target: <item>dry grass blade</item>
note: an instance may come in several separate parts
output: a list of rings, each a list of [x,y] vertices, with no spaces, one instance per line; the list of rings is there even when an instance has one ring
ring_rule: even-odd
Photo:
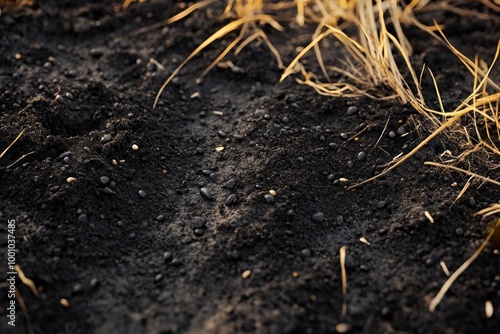
[[[29,315],[25,302],[20,293],[16,290],[15,295],[23,314],[26,319],[27,326],[27,330],[29,334],[34,334],[34,330]]]
[[[470,265],[480,254],[484,249],[492,237],[495,231],[500,225],[500,218],[496,223],[494,228],[490,232],[478,249],[474,252],[472,256],[459,267],[449,278],[443,285],[439,292],[431,302],[429,306],[429,311],[434,312],[436,308],[446,293],[455,281]]]
[[[224,50],[209,66],[202,74],[201,76],[205,75],[215,66],[232,50],[241,42],[240,46],[236,49],[235,54],[239,53],[243,47],[255,39],[260,38],[264,41],[276,58],[278,62],[279,68],[283,67],[280,55],[265,34],[258,26],[269,25],[275,29],[281,31],[284,29],[271,15],[265,14],[264,10],[265,0],[235,0],[229,1],[224,12],[223,17],[230,17],[235,19],[218,30],[197,47],[172,73],[163,84],[157,94],[153,105],[153,109],[155,108],[161,95],[165,88],[187,63],[208,46],[237,29],[241,29],[239,36],[230,43]],[[168,20],[167,23],[172,23],[182,19],[196,10],[216,1],[210,0],[206,0],[191,6],[182,12]],[[244,37],[250,33],[250,36]]]
[[[353,188],[372,181],[386,174],[407,160],[439,134],[457,122],[460,118],[469,113],[477,112],[484,114],[482,108],[490,106],[494,103],[500,101],[500,92],[489,95],[485,93],[484,87],[490,82],[489,76],[500,54],[500,41],[499,39],[493,61],[479,82],[478,71],[474,71],[474,87],[472,93],[452,112],[448,112],[444,115],[452,117],[443,123],[410,152],[391,166],[383,171],[379,174],[373,177],[349,187]],[[498,181],[492,180],[493,184]],[[487,146],[487,143],[481,142]]]
[[[340,263],[341,267],[342,287],[343,301],[341,314],[344,316],[347,314],[347,278],[345,265],[346,253],[346,246],[342,246],[340,249]]]
[[[131,34],[133,35],[137,35],[156,29],[160,28],[180,20],[184,18],[196,10],[200,9],[213,3],[218,0],[206,0],[194,4],[185,10],[166,21],[160,22],[140,29]]]
[[[500,186],[500,182],[480,175],[455,166],[450,165],[446,165],[438,163],[427,161],[423,164],[447,169],[451,169],[477,178],[496,185]]]
[[[16,264],[15,267],[16,272],[18,273],[19,277],[23,283],[24,284],[30,288],[33,293],[36,297],[39,297],[39,293],[33,281],[25,276],[23,271],[21,270],[20,266]]]
[[[450,207],[452,207],[463,195],[467,190],[469,187],[474,176],[471,176],[467,181],[463,188],[462,188],[460,192],[452,203]],[[445,165],[443,165],[447,168],[449,166]]]
[[[486,217],[497,214],[500,214],[500,203],[495,203],[497,204],[493,204],[488,207],[477,212],[474,216],[482,215],[482,216],[486,218]]]
[[[0,159],[4,156],[9,149],[17,142],[24,132],[26,130],[22,130],[14,140],[0,155]]]

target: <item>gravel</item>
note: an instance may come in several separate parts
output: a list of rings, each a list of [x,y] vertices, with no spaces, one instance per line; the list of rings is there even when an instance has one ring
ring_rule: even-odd
[[[232,194],[228,196],[225,202],[225,205],[228,206],[229,206],[235,203],[236,199],[236,194]]]
[[[355,106],[350,106],[347,110],[347,115],[351,115],[355,114],[358,110],[359,109]]]
[[[238,179],[232,179],[228,181],[225,185],[225,186],[227,189],[231,189],[235,188],[235,185],[236,187],[238,181],[236,180]]]
[[[357,158],[360,162],[361,161],[366,159],[366,153],[363,151],[362,151],[358,153]]]
[[[204,187],[200,189],[200,194],[205,198],[209,200],[213,200],[212,194],[210,190],[206,187]]]
[[[275,201],[275,200],[274,196],[270,195],[271,194],[267,194],[264,196],[264,200],[265,199],[267,203],[273,204]]]

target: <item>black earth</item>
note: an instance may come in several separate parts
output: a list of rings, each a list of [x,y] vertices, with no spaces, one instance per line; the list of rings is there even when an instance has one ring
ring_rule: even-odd
[[[0,333],[332,333],[498,333],[500,326],[499,253],[490,245],[455,283],[435,312],[428,312],[429,304],[447,278],[442,263],[453,273],[483,242],[489,221],[472,215],[500,199],[498,186],[474,181],[459,201],[453,203],[470,176],[424,165],[424,161],[443,161],[446,150],[457,156],[462,148],[451,132],[436,138],[400,167],[374,181],[355,188],[349,187],[380,173],[393,158],[414,148],[432,130],[427,121],[410,107],[395,101],[326,97],[290,79],[278,83],[282,72],[265,43],[251,43],[239,55],[227,57],[238,67],[216,67],[200,82],[195,80],[230,41],[221,39],[188,64],[165,90],[156,109],[151,108],[156,94],[167,77],[201,42],[222,25],[214,11],[200,9],[181,22],[146,31],[139,30],[165,20],[181,10],[178,2],[153,0],[134,4],[124,11],[117,1],[42,1],[30,11],[8,13],[0,17],[0,150],[4,150],[24,128],[25,132],[0,160],[1,273]],[[415,43],[415,61],[431,67],[439,82],[446,108],[455,106],[471,91],[470,75],[449,51],[418,30],[408,28],[408,38]],[[471,7],[490,14],[490,19],[476,19],[449,13],[437,16],[453,44],[470,57],[477,53],[490,63],[499,37],[500,18],[481,4]],[[312,31],[285,22],[286,33],[264,29],[288,64],[296,54],[296,47],[307,45]],[[10,326],[8,256],[8,234],[15,236],[15,262],[35,285],[39,296],[16,275],[15,327]],[[499,158],[485,155],[484,161],[469,161],[474,171],[495,179],[500,177],[500,169],[489,168]],[[344,300],[339,252],[346,246],[347,293]],[[487,300],[495,307],[490,319],[484,312]],[[325,58],[337,57],[334,43]],[[497,66],[491,75],[498,83],[500,70]],[[315,57],[309,57],[309,66],[314,67]]]

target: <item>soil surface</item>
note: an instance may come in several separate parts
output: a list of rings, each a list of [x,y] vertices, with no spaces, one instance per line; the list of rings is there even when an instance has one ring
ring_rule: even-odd
[[[165,90],[156,109],[151,108],[160,85],[187,55],[223,23],[216,20],[217,11],[200,10],[181,22],[141,33],[137,30],[165,20],[180,11],[178,2],[160,0],[131,5],[126,11],[115,1],[46,1],[31,11],[0,16],[0,150],[6,148],[24,128],[24,134],[0,161],[0,199],[2,267],[0,333],[14,333],[38,333],[272,333],[496,333],[500,327],[499,255],[490,244],[454,285],[433,314],[427,307],[446,279],[441,262],[453,273],[483,242],[488,222],[472,215],[500,198],[499,187],[474,181],[459,201],[451,205],[470,177],[423,165],[423,161],[443,161],[446,149],[458,156],[461,146],[445,135],[438,137],[402,166],[382,178],[356,188],[348,187],[379,173],[397,154],[410,152],[429,132],[430,125],[410,107],[397,102],[325,97],[291,79],[278,83],[281,71],[264,43],[251,43],[238,56],[228,56],[238,69],[216,67],[198,84],[196,79],[229,42],[223,39],[193,60]],[[471,83],[463,66],[443,47],[415,29],[409,31],[410,40],[415,41],[415,59],[432,68],[441,85],[445,107],[454,106],[470,92]],[[491,62],[500,29],[498,16],[479,20],[441,13],[437,21],[446,22],[449,39],[470,57],[477,53]],[[7,324],[7,271],[7,220],[15,220],[16,262],[40,291],[39,298],[17,277],[16,288],[26,307],[24,312],[18,297],[15,328]],[[298,52],[294,48],[308,44],[311,31],[285,22],[286,35],[264,28],[288,64]],[[500,178],[500,170],[487,167],[499,157],[487,156],[479,163],[472,161],[473,170],[492,178]],[[342,315],[343,298],[339,249],[346,245],[347,313]],[[491,301],[495,309],[491,319],[485,316],[485,301]],[[498,65],[492,79],[500,80]],[[488,11],[478,4],[476,10]]]

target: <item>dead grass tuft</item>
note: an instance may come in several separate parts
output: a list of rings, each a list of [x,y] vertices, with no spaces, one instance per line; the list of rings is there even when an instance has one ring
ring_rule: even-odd
[[[202,78],[229,53],[234,50],[236,55],[251,42],[258,39],[263,40],[275,57],[280,68],[284,68],[284,66],[279,53],[261,28],[263,25],[268,25],[279,31],[283,31],[284,29],[273,15],[266,13],[269,11],[278,11],[282,9],[288,8],[289,3],[287,2],[273,4],[262,0],[230,0],[227,5],[221,17],[222,20],[231,20],[225,25],[214,33],[195,49],[173,72],[164,83],[160,89],[155,99],[153,107],[154,109],[162,93],[165,88],[187,63],[208,46],[234,31],[239,30],[239,34],[206,69],[201,75]],[[167,23],[173,23],[184,18],[196,10],[216,2],[213,0],[206,0],[188,7],[187,9],[168,20]]]
[[[27,8],[31,7],[34,5],[35,1],[25,0],[0,0],[0,17],[4,14],[13,14],[18,13],[22,11]]]

